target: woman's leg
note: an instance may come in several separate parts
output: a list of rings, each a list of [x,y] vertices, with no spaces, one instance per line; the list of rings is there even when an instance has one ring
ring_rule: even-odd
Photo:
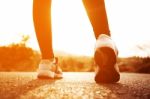
[[[105,8],[104,0],[83,0],[84,5],[86,9],[87,13],[91,23],[92,24],[96,39],[97,39],[96,42],[94,57],[95,63],[97,64],[97,68],[96,71],[97,71],[95,76],[95,80],[97,83],[104,82],[108,83],[117,82],[120,78],[119,70],[117,64],[117,53],[118,55],[117,48],[116,49],[115,44],[110,37],[110,33],[108,23],[107,16]]]
[[[110,36],[110,32],[108,24],[107,16],[105,7],[104,0],[83,0],[83,3],[85,7],[87,13],[93,28],[93,30],[95,34],[96,40],[100,34],[105,34],[109,36]]]
[[[54,57],[52,45],[52,36],[51,21],[51,0],[33,0],[33,17],[35,30],[39,46],[41,51],[42,57],[42,59],[50,59]]]

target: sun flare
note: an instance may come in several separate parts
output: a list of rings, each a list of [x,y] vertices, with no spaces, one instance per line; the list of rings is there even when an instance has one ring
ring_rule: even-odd
[[[137,51],[136,46],[140,44],[149,44],[150,40],[149,41],[150,28],[149,30],[150,22],[150,18],[149,20],[150,15],[148,12],[150,8],[149,4],[149,0],[125,0],[121,1],[117,0],[110,1],[110,0],[106,0],[106,7],[110,28],[112,34],[112,38],[115,42],[120,52],[119,56],[123,56],[123,57],[135,55],[148,55],[150,52],[149,48],[145,53]],[[93,54],[95,42],[94,34],[90,23],[81,0],[52,0],[52,24],[53,38],[53,42],[54,50],[57,50],[66,52],[79,55],[85,55],[92,56]],[[9,44],[13,42],[20,42],[22,35],[29,35],[30,39],[27,45],[37,50],[39,50],[38,44],[36,38],[33,24],[32,13],[32,0],[0,0],[0,35],[1,33],[0,40],[0,46]],[[128,5],[128,7],[125,6]]]

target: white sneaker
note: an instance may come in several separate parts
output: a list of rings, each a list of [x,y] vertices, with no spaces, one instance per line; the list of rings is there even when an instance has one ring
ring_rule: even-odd
[[[107,83],[111,83],[119,81],[120,77],[119,70],[117,63],[117,59],[118,51],[115,45],[115,44],[110,37],[104,34],[102,34],[102,36],[101,34],[97,40],[95,50],[94,58],[95,62],[97,65],[95,79],[96,82],[99,83],[103,82]]]
[[[39,67],[37,71],[38,72],[38,76],[36,77],[41,78],[62,78],[62,71],[60,67],[58,65],[58,59],[56,58],[52,60],[45,59],[41,60],[40,65],[39,63]]]

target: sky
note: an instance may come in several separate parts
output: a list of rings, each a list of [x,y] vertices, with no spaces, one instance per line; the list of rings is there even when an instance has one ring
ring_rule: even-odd
[[[148,0],[105,0],[107,13],[109,24],[110,29],[112,36],[112,38],[115,42],[119,50],[119,57],[139,56],[143,57],[150,56],[150,41],[149,37],[150,33],[150,12],[149,14],[150,5],[149,7],[150,1]],[[53,42],[53,46],[54,50],[67,52],[72,54],[92,56],[94,51],[95,41],[93,30],[88,18],[81,0],[52,0],[52,20]],[[11,44],[13,42],[18,42],[22,39],[22,35],[28,35],[31,37],[27,43],[28,46],[36,50],[40,50],[37,42],[35,33],[34,28],[32,16],[32,0],[0,0],[0,46]]]

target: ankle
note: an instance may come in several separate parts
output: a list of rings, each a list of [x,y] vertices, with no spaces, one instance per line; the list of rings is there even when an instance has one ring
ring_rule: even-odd
[[[102,34],[100,34],[97,38],[97,40],[105,38],[107,38],[111,39],[110,35]]]

